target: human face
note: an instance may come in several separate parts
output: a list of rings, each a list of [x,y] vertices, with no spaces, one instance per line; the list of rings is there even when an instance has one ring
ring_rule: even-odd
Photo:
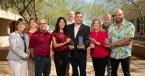
[[[73,11],[69,11],[68,13],[68,17],[70,20],[74,20],[75,14]]]
[[[17,26],[17,30],[20,32],[24,32],[24,31],[26,27],[24,22],[20,22]]]
[[[116,24],[121,23],[122,22],[124,17],[123,14],[122,10],[116,10],[114,19],[115,19]]]
[[[62,18],[59,22],[59,28],[62,29],[65,27],[65,23],[63,19]]]
[[[35,20],[30,20],[30,28],[37,27],[37,24]]]
[[[100,30],[100,26],[101,26],[98,20],[96,20],[93,25],[92,28],[93,26],[93,30]]]
[[[40,19],[39,22],[39,29],[43,31],[46,31],[47,27],[47,23],[45,19]]]
[[[83,15],[81,14],[76,14],[75,17],[75,23],[79,25],[80,24],[82,23]]]
[[[111,15],[110,14],[106,14],[104,17],[104,23],[107,24],[111,24]]]

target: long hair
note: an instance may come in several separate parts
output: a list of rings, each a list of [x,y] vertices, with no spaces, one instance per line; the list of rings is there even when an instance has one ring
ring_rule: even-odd
[[[34,20],[36,23],[37,25],[37,19],[33,18],[30,18],[27,26],[26,25],[26,30],[25,30],[27,34],[29,32],[30,28],[30,22]],[[38,28],[38,27],[37,26],[37,28]]]
[[[56,23],[54,32],[60,32],[60,27],[59,26],[60,20],[63,20],[65,24],[64,28],[63,29],[64,33],[66,33],[66,29],[67,23],[65,18],[64,17],[60,17],[57,19],[57,23]]]

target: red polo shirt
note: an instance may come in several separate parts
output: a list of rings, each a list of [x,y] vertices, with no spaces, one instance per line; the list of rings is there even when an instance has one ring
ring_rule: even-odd
[[[49,58],[50,54],[50,50],[51,40],[51,34],[48,32],[43,32],[39,30],[37,31],[31,35],[30,40],[30,42],[29,47],[34,49],[34,55],[39,56],[48,56]]]
[[[98,42],[100,42],[100,46],[96,45],[94,49],[92,49],[91,54],[92,57],[101,58],[103,58],[109,55],[109,50],[104,47],[105,45],[105,39],[108,38],[108,34],[105,32],[101,31],[97,32],[94,31],[90,33],[90,37],[93,38]]]

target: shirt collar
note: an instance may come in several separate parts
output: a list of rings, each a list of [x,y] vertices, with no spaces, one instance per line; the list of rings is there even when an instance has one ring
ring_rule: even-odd
[[[38,29],[38,32],[41,33],[48,33],[48,31],[44,30],[46,31]]]
[[[123,21],[121,25],[124,25],[126,20],[124,18]],[[116,25],[117,25],[115,22],[113,23]]]
[[[74,27],[78,28],[77,27],[79,28],[81,25],[82,24],[78,25],[74,24],[76,25]]]

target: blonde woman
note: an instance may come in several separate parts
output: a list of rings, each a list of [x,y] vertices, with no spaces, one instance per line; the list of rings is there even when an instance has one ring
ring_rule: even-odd
[[[91,43],[89,48],[88,46],[88,49],[91,49],[91,53],[93,64],[94,69],[95,73],[95,76],[105,76],[105,67],[106,67],[109,54],[109,50],[106,48],[105,47],[106,43],[105,45],[106,40],[108,37],[107,32],[103,31],[99,31],[101,30],[101,23],[99,19],[94,19],[92,22],[91,29],[92,27],[92,32],[90,34],[90,39]]]

